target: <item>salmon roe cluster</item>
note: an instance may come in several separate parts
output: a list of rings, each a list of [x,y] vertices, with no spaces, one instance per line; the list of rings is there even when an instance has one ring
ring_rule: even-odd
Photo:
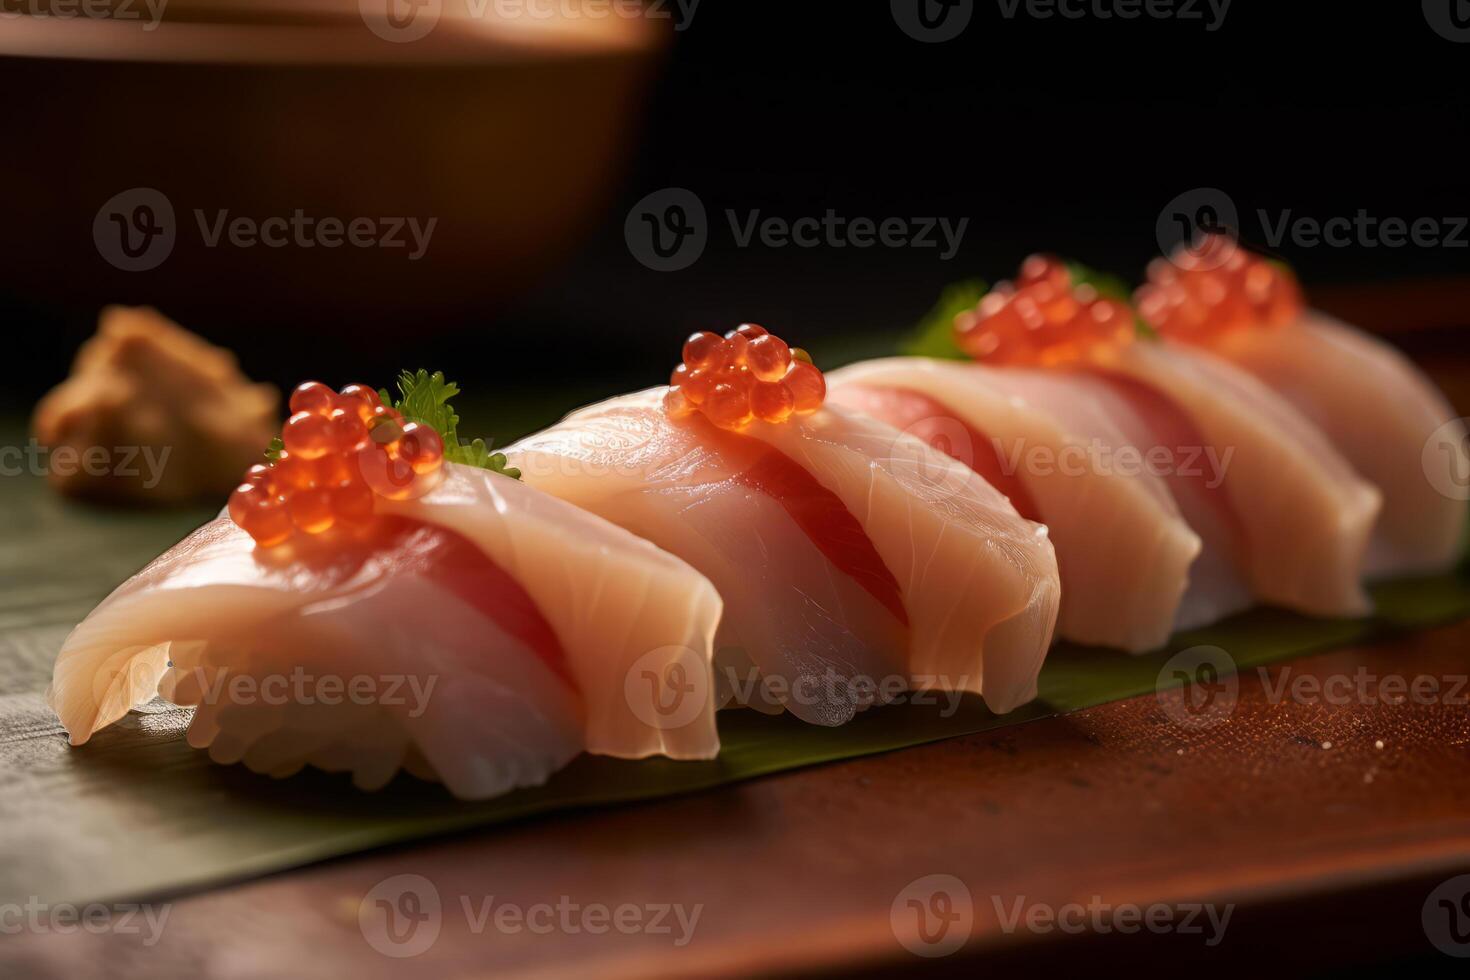
[[[232,520],[264,548],[283,543],[297,533],[318,535],[338,525],[366,525],[374,514],[374,494],[392,498],[410,497],[441,469],[444,456],[443,440],[432,427],[403,419],[402,413],[384,404],[372,387],[353,383],[336,392],[320,382],[308,381],[297,387],[289,400],[290,416],[281,430],[282,451],[273,463],[252,465],[229,499],[228,512]]]
[[[700,411],[712,423],[724,429],[739,430],[756,420],[779,424],[793,415],[814,413],[824,402],[826,391],[825,377],[801,348],[790,348],[783,340],[756,324],[744,324],[722,336],[711,332],[694,333],[683,346],[683,362],[673,371],[664,404],[671,417],[682,418]]]
[[[1135,338],[1134,316],[1127,304],[1100,296],[1090,284],[1074,284],[1068,266],[1056,256],[1038,254],[1027,257],[1015,282],[1001,282],[983,297],[977,307],[956,317],[954,334],[959,347],[974,358],[994,363],[1049,366],[1079,359],[1090,347],[1100,344],[1127,344]]]
[[[1302,293],[1294,274],[1284,266],[1243,249],[1229,236],[1211,235],[1192,249],[1178,248],[1169,259],[1157,258],[1148,267],[1148,282],[1137,290],[1135,298],[1141,317],[1159,333],[1180,340],[1205,342],[1226,332],[1245,327],[1281,327],[1298,319],[1303,307]]]

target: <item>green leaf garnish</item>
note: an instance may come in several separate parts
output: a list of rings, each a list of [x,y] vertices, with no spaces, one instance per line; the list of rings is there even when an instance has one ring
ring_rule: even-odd
[[[476,439],[471,442],[458,447],[460,451],[454,459],[454,461],[491,470],[514,479],[521,478],[521,472],[518,468],[507,466],[507,458],[503,453],[491,452],[482,439]]]
[[[1095,289],[1099,296],[1121,302],[1131,304],[1131,291],[1124,280],[1120,277],[1091,267],[1081,263],[1068,260],[1066,265],[1074,286],[1089,285]]]
[[[273,464],[279,461],[281,454],[284,450],[284,444],[280,436],[277,436],[272,438],[264,455],[268,463]]]
[[[456,429],[460,419],[449,401],[461,392],[456,384],[446,381],[442,372],[430,373],[422,368],[415,373],[402,371],[397,381],[399,397],[395,399],[386,389],[379,392],[384,405],[391,405],[407,419],[429,425],[439,433],[444,444],[446,460],[487,469],[513,479],[520,479],[521,473],[517,468],[508,466],[504,454],[491,452],[481,438],[462,444]]]
[[[988,290],[987,284],[980,280],[968,280],[947,286],[934,307],[920,322],[911,335],[901,346],[901,352],[908,355],[946,359],[969,360],[969,355],[959,348],[954,338],[954,318],[977,304]]]

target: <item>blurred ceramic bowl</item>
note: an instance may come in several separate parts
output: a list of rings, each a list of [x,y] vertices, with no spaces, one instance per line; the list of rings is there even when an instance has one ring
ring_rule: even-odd
[[[23,0],[24,14],[5,13],[0,24],[0,82],[7,94],[6,153],[0,156],[0,290],[39,304],[148,303],[187,323],[241,327],[280,337],[298,330],[425,329],[482,319],[556,263],[599,216],[624,161],[644,90],[666,35],[659,20],[606,13],[612,4],[571,0],[254,0],[166,0],[161,21],[151,17],[160,0],[109,0],[111,17],[56,16],[65,0]]]

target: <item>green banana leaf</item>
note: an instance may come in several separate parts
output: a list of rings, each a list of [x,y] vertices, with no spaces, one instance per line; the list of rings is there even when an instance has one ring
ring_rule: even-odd
[[[73,750],[43,699],[54,656],[66,634],[112,587],[210,516],[212,512],[115,512],[65,503],[36,476],[0,479],[0,501],[12,523],[0,551],[0,827],[0,902],[133,901],[170,895],[302,865],[374,847],[556,811],[596,807],[686,793],[767,774],[992,729],[1155,691],[1172,652],[1204,643],[1222,648],[1238,669],[1470,615],[1470,577],[1457,574],[1376,588],[1377,614],[1366,621],[1314,620],[1273,610],[1256,610],[1208,629],[1177,637],[1167,650],[1143,658],[1062,645],[1047,660],[1038,701],[1002,718],[989,713],[978,699],[963,697],[951,712],[943,701],[871,709],[841,729],[825,729],[749,711],[725,711],[718,720],[724,749],[719,760],[699,763],[581,757],[544,786],[474,805],[453,800],[439,787],[403,777],[371,797],[353,790],[346,778],[309,771],[281,782],[213,763],[182,741],[189,712],[155,702]]]

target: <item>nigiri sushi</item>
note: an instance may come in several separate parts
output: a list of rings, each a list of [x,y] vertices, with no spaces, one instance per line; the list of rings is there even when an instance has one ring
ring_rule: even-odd
[[[1060,596],[1055,556],[1045,528],[1021,517],[1004,497],[969,468],[880,422],[842,408],[824,406],[825,380],[805,355],[754,324],[725,334],[698,333],[688,341],[671,386],[617,397],[574,413],[560,423],[505,450],[528,483],[597,514],[683,558],[715,584],[727,609],[716,642],[717,681],[725,698],[766,710],[786,709],[807,722],[839,726],[870,705],[895,700],[906,687],[923,686],[981,693],[991,710],[1006,712],[1035,696],[1037,674],[1051,641]]]
[[[1366,570],[1371,577],[1437,572],[1453,566],[1463,554],[1467,509],[1462,495],[1451,491],[1470,469],[1465,425],[1426,376],[1395,348],[1327,315],[1305,308],[1291,270],[1251,254],[1228,238],[1214,238],[1150,264],[1148,283],[1138,291],[1139,310],[1152,327],[1169,340],[1195,345],[1249,373],[1284,398],[1321,430],[1360,475],[1382,492],[1383,506],[1368,548]]]
[[[613,525],[515,479],[513,472],[445,460],[440,434],[380,403],[370,389],[352,385],[340,395],[310,382],[296,391],[281,453],[272,464],[252,468],[224,515],[205,525],[118,588],[70,634],[58,657],[48,698],[76,746],[156,694],[196,709],[186,739],[218,761],[281,777],[309,766],[349,773],[362,790],[382,787],[400,770],[443,783],[458,798],[481,799],[540,783],[582,751],[624,757],[712,758],[718,749],[710,671],[712,643],[723,605],[712,585],[684,562]]]
[[[1379,492],[1361,478],[1309,419],[1251,375],[1207,353],[1139,336],[1130,306],[1073,280],[1070,268],[1051,257],[1028,258],[1016,284],[1002,283],[954,323],[958,346],[1004,373],[1044,371],[1080,391],[1105,386],[1112,396],[1097,403],[1098,410],[1140,458],[1156,460],[1180,514],[1202,543],[1176,616],[1177,629],[1203,624],[1260,601],[1316,615],[1356,615],[1369,609],[1361,581],[1365,549],[1380,504]],[[1103,527],[1088,523],[1077,540],[1057,544],[1062,551],[1095,549]],[[982,430],[990,422],[979,397],[956,409],[971,413]],[[1129,579],[1118,579],[1097,601],[1120,597]],[[1077,501],[1060,501],[1060,508],[1083,506]],[[1091,477],[1086,491],[1103,484]]]
[[[967,463],[1007,497],[1024,518],[1047,525],[1056,551],[1062,589],[1058,634],[1072,641],[1139,652],[1159,648],[1176,629],[1213,614],[1212,609],[1195,614],[1185,602],[1186,584],[1202,546],[1177,506],[1166,479],[1134,451],[1133,440],[1144,425],[1131,404],[1102,381],[1087,376],[914,357],[897,357],[864,362],[829,373],[830,402],[879,418]]]

